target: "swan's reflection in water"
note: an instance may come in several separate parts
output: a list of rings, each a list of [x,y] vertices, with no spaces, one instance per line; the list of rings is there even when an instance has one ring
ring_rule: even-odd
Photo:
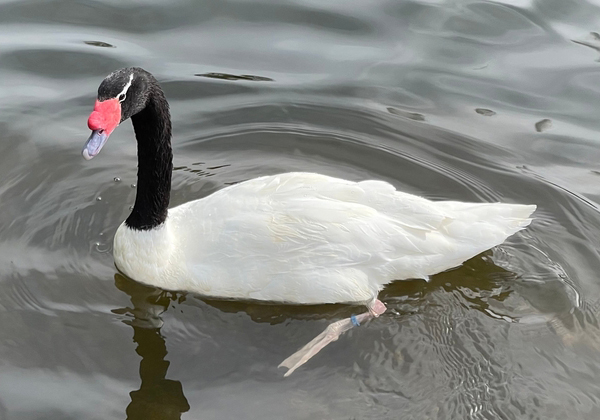
[[[497,355],[497,338],[509,333],[507,328],[492,328],[506,323],[540,325],[550,322],[560,337],[577,337],[572,326],[563,319],[570,320],[572,304],[562,282],[552,280],[552,272],[516,272],[498,265],[499,261],[510,261],[514,256],[503,257],[502,248],[482,254],[464,263],[461,267],[433,276],[428,283],[421,280],[394,282],[379,294],[390,310],[384,317],[394,319],[377,321],[370,328],[390,331],[390,338],[380,337],[381,345],[374,348],[366,343],[364,348],[373,353],[373,357],[358,362],[355,374],[368,378],[369,387],[376,389],[389,389],[411,370],[379,368],[383,366],[379,360],[407,360],[402,362],[421,370],[426,364],[419,357],[423,344],[434,349],[435,359],[445,370],[435,373],[463,383],[477,383],[479,369],[484,369]],[[142,358],[140,365],[141,386],[130,393],[131,401],[126,409],[127,419],[180,419],[182,414],[190,410],[181,382],[166,378],[169,365],[165,340],[161,334],[163,323],[161,316],[175,301],[200,310],[197,315],[244,313],[255,323],[279,324],[292,320],[330,321],[350,316],[357,308],[349,305],[291,306],[239,301],[222,301],[166,291],[137,283],[118,274],[114,276],[116,286],[129,296],[133,306],[113,311],[130,317],[125,322],[133,328],[136,351]],[[297,340],[294,335],[307,328],[306,323],[291,322],[276,334],[282,340]],[[408,341],[397,340],[401,333],[394,325],[406,327],[416,347],[411,347]],[[491,324],[471,315],[475,310],[497,320]],[[504,381],[501,371],[489,373],[498,379],[494,389],[503,389]],[[542,287],[546,290],[553,287],[552,300],[539,294]],[[419,325],[413,328],[402,320],[413,317]],[[274,367],[283,354],[277,354],[272,362]],[[230,322],[236,322],[240,317],[230,317]],[[546,281],[528,281],[528,277]],[[532,328],[532,333],[537,334],[539,328]],[[233,326],[238,329],[246,323]]]
[[[160,332],[162,325],[161,315],[167,308],[170,302],[176,299],[176,294],[145,286],[128,279],[119,274],[115,274],[115,283],[118,288],[129,295],[133,307],[113,311],[118,313],[133,315],[132,319],[124,322],[132,326],[134,332],[133,339],[137,346],[136,351],[142,358],[139,371],[141,380],[140,388],[130,393],[131,401],[126,410],[127,420],[146,420],[159,419],[163,420],[180,419],[182,414],[191,408],[184,394],[181,382],[165,378],[167,373],[170,362],[165,359],[167,352],[165,339]]]

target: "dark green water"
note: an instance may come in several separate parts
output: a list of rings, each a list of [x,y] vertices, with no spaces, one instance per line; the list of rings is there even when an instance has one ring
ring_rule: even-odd
[[[0,1],[0,420],[31,419],[600,419],[600,215],[597,204],[600,200],[600,4],[591,0],[504,1],[430,0],[317,1],[313,0],[231,1]],[[347,306],[291,307],[202,300],[194,296],[147,288],[116,274],[111,253],[113,233],[128,213],[135,195],[135,143],[129,122],[116,130],[98,158],[86,163],[80,155],[98,84],[111,70],[136,64],[156,74],[170,100],[173,116],[175,165],[172,204],[203,197],[233,182],[285,171],[313,171],[355,180],[383,178],[403,190],[435,199],[531,203],[539,205],[531,227],[455,270],[434,276],[431,282],[415,281],[393,283],[380,295],[391,311],[367,326],[352,330],[287,379],[275,366],[331,323],[358,310]]]

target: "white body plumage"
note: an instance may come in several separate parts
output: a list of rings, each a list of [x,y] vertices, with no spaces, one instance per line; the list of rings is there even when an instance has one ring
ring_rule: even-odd
[[[161,226],[148,230],[134,230],[123,224],[118,228],[114,241],[114,256],[117,267],[128,276],[138,281],[170,290],[185,290],[206,296],[306,304],[331,303],[371,303],[384,285],[394,280],[423,278],[457,266],[466,260],[502,242],[508,237],[528,225],[535,206],[493,203],[433,202],[423,198],[397,191],[392,185],[382,181],[353,182],[312,173],[286,173],[278,175],[261,177],[227,187],[207,197],[170,209],[167,219]]]

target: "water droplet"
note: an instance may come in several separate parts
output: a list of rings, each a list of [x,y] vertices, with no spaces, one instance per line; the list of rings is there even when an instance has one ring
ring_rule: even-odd
[[[99,235],[99,236],[103,236],[104,234],[102,231]]]
[[[133,210],[133,205],[131,205],[130,207],[129,205],[129,210]]]
[[[116,182],[120,182],[122,180],[118,177],[114,177],[114,181]]]
[[[101,253],[105,253],[109,251],[110,250],[110,246],[106,244],[100,242],[96,242],[95,245],[96,252],[97,251]]]
[[[491,116],[496,115],[496,112],[492,110],[483,108],[477,108],[475,109],[476,113],[477,113],[484,116]]]
[[[101,195],[100,197],[99,195],[96,199],[97,201],[101,201],[102,199]]]
[[[136,184],[131,184],[131,188],[136,188]]]

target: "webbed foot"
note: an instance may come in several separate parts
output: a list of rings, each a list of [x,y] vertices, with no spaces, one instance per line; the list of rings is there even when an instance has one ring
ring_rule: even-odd
[[[369,311],[361,314],[332,323],[320,334],[299,350],[283,361],[278,367],[285,367],[289,370],[284,374],[284,378],[290,375],[299,367],[308,361],[322,349],[330,343],[337,340],[339,336],[356,325],[359,325],[373,317],[377,317],[386,311],[386,306],[380,301],[376,299],[368,306]]]

